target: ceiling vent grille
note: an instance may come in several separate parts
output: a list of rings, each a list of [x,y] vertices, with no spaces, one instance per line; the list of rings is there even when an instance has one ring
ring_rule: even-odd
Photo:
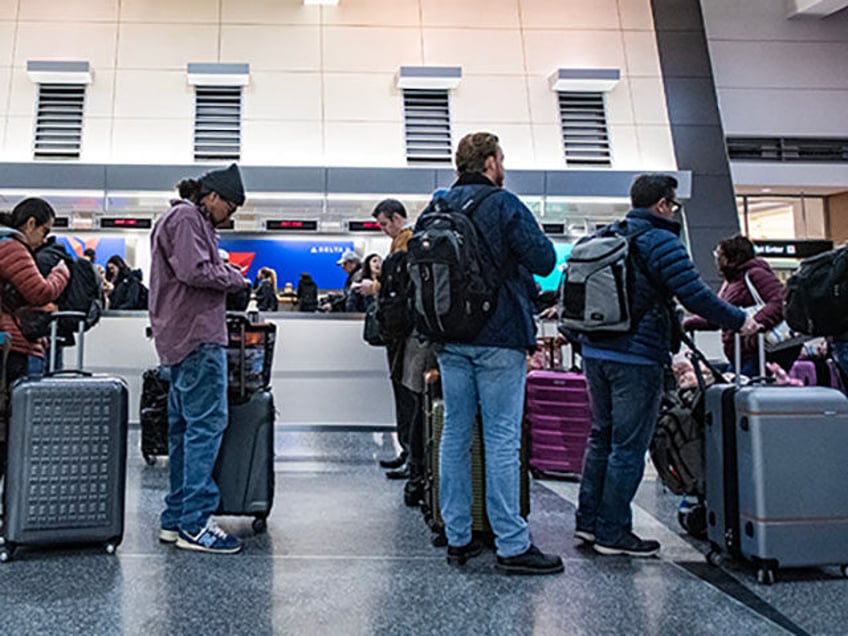
[[[408,163],[450,163],[452,158],[451,143],[451,131],[448,90],[403,89],[406,140],[406,155]]]
[[[599,92],[569,92],[562,91],[558,92],[561,122],[566,165],[611,166],[611,151],[605,109],[604,94]]]
[[[772,137],[728,137],[726,140],[729,158],[735,160],[769,162],[806,162],[829,163],[848,163],[848,139],[842,138],[794,138]]]
[[[240,160],[240,151],[242,94],[242,86],[195,86],[194,160]]]
[[[61,158],[80,158],[85,92],[85,84],[39,84],[38,99],[34,138],[34,157],[50,159]]]

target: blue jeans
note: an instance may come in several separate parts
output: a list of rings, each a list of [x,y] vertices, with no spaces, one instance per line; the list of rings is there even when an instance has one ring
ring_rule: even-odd
[[[219,504],[219,490],[212,476],[222,437],[228,421],[226,351],[221,345],[202,344],[178,364],[165,367],[171,383],[168,399],[170,479],[170,491],[165,499],[166,507],[161,516],[162,528],[179,528],[185,532],[194,534],[202,529]]]
[[[834,340],[832,343],[832,356],[841,369],[843,376],[848,377],[848,341],[840,341]]]
[[[496,538],[497,555],[511,557],[525,552],[530,546],[529,528],[520,514],[519,484],[521,428],[526,374],[526,354],[520,350],[448,343],[438,354],[445,409],[445,418],[440,447],[440,471],[439,492],[441,513],[445,523],[448,544],[459,547],[468,544],[472,537],[470,456],[475,420],[478,408],[482,414],[486,480],[486,511]]]
[[[650,443],[658,413],[663,384],[663,370],[661,365],[637,365],[587,358],[584,363],[591,399],[593,421],[580,488],[576,525],[578,529],[594,533],[597,542],[606,545],[616,545],[632,528],[631,504],[643,475],[645,455]]]

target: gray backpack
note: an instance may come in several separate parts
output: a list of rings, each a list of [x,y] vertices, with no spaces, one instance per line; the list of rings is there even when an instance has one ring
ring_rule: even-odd
[[[626,220],[604,227],[576,243],[567,261],[560,292],[561,309],[559,326],[564,332],[621,334],[630,332],[636,325],[638,318],[632,315],[631,300],[632,272],[637,265],[633,259],[634,251],[630,246],[632,239],[653,228],[648,226],[630,234],[626,234]]]

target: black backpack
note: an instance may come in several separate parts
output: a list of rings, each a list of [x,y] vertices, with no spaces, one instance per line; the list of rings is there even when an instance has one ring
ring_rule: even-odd
[[[491,187],[481,189],[455,209],[447,199],[437,196],[423,213],[408,244],[408,269],[413,288],[413,304],[416,327],[421,334],[436,342],[471,342],[495,312],[500,277],[487,245],[481,236],[472,216],[482,201],[500,189]]]
[[[62,245],[54,242],[48,242],[36,252],[35,256],[37,265],[42,275],[47,276],[52,269],[60,260],[64,261],[70,273],[67,285],[56,302],[59,310],[81,312],[86,315],[84,328],[86,332],[99,322],[103,307],[100,277],[91,262],[83,258],[77,258],[67,253]],[[73,346],[75,342],[74,336],[79,330],[79,321],[74,318],[64,317],[59,320],[57,334],[65,346]]]
[[[383,342],[394,342],[406,339],[411,334],[415,324],[415,320],[411,304],[412,294],[410,275],[408,268],[408,251],[396,251],[388,256],[383,262],[379,279],[380,285],[376,303],[376,319],[379,326],[379,335]]]
[[[796,273],[787,280],[785,295],[785,319],[790,328],[797,332],[814,336],[831,336],[848,332],[848,247],[826,252],[804,260]]]
[[[298,295],[298,299],[299,311],[304,312],[315,312],[318,308],[318,288],[314,280],[310,278],[302,278],[299,282],[297,291]]]
[[[663,484],[676,495],[704,496],[705,480],[704,447],[705,441],[703,392],[697,388],[690,388],[666,392],[662,399],[658,418],[650,447],[651,459]]]

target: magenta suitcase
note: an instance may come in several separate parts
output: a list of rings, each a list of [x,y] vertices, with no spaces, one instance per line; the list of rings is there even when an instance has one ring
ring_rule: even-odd
[[[584,454],[591,426],[591,414],[588,390],[585,377],[582,373],[542,370],[535,370],[528,373],[525,412],[530,439],[530,468],[534,475],[577,476],[582,472]]]

